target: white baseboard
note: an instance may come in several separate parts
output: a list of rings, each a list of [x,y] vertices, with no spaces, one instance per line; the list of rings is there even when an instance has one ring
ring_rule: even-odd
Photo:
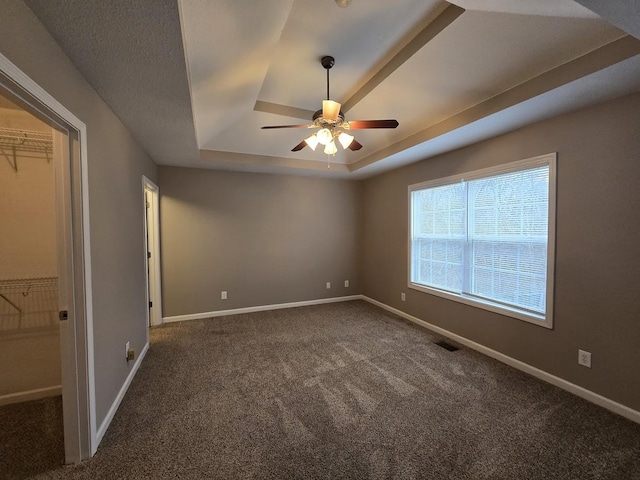
[[[551,384],[635,422],[640,424],[640,412],[575,384],[506,355],[437,326],[424,321],[414,316],[365,296],[361,296],[362,299],[443,336],[450,338],[461,344],[544,381]]]
[[[167,317],[163,317],[163,323],[168,323],[216,317],[249,313],[298,307],[340,302],[363,299],[363,295],[353,295],[349,296],[337,297],[297,302],[257,306],[208,312],[174,316]]]
[[[54,386],[9,394],[3,395],[0,396],[0,406],[45,398],[53,396],[57,396],[62,394],[62,389],[61,385]]]
[[[96,450],[106,432],[129,387],[139,368],[149,348],[149,342],[143,348],[138,357],[135,363],[131,369],[126,379],[103,421],[98,428],[96,436],[97,437],[96,446]]]

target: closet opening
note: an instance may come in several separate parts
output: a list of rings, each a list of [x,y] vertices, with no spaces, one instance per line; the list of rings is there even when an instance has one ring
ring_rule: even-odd
[[[57,235],[55,181],[54,138],[52,128],[29,113],[0,92],[0,203],[2,207],[0,217],[0,366],[0,415],[2,419],[2,433],[3,457],[15,474],[36,473],[48,464],[64,462],[59,304],[58,247]],[[34,453],[29,461],[11,447],[16,446]]]
[[[0,54],[0,231],[0,393],[0,417],[3,427],[0,436],[2,463],[10,468],[9,476],[29,476],[42,473],[63,463],[76,463],[91,456],[97,449],[95,419],[95,396],[93,380],[93,356],[86,160],[86,148],[81,144],[87,127]]]

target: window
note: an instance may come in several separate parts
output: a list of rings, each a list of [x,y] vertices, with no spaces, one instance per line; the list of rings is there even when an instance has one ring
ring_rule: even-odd
[[[555,218],[555,178],[556,154],[550,154],[484,170],[410,186],[410,272],[409,287],[459,301],[552,328],[553,273]]]

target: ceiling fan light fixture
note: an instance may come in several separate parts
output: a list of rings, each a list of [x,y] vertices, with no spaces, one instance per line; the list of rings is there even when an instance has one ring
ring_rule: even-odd
[[[344,114],[340,111],[341,104],[330,99],[329,71],[334,66],[335,60],[332,56],[325,55],[321,59],[321,65],[326,70],[327,82],[326,98],[323,102],[322,108],[313,113],[311,124],[303,125],[270,125],[261,127],[262,129],[297,128],[315,128],[319,129],[316,133],[301,141],[290,151],[297,152],[308,146],[315,151],[318,145],[324,145],[324,154],[333,155],[337,152],[336,139],[345,150],[358,151],[363,147],[352,135],[348,134],[343,130],[377,129],[384,128],[398,128],[398,121],[393,119],[379,120],[364,120],[346,121]],[[335,0],[342,6],[347,6],[352,0]]]
[[[330,140],[326,145],[324,149],[324,153],[328,155],[334,155],[337,151],[337,145],[336,147],[334,140]]]
[[[345,132],[341,132],[338,137],[338,140],[344,149],[347,149],[354,139],[354,136],[350,135]]]
[[[332,100],[323,100],[323,116],[322,114],[324,120],[334,121],[334,122],[338,120],[341,106],[341,104]]]
[[[330,142],[331,142],[333,137],[331,132],[328,128],[323,128],[317,132],[316,135],[318,142],[322,145],[326,145]]]
[[[305,142],[314,152],[319,142],[318,139],[315,134],[314,134],[309,137],[305,139]]]

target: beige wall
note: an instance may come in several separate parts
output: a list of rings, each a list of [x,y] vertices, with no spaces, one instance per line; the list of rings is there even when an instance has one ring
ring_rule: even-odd
[[[147,329],[146,320],[142,188],[141,178],[143,174],[155,181],[156,166],[136,142],[119,120],[80,74],[28,8],[19,0],[4,0],[0,17],[0,52],[4,55],[59,102],[87,125],[88,168],[91,239],[91,263],[93,278],[93,321],[95,368],[95,385],[98,426],[103,421],[132,367],[124,358],[124,345],[128,340],[138,353],[145,344]]]
[[[635,409],[640,411],[640,382],[638,378],[640,326],[640,252],[640,216],[637,211],[640,197],[640,93],[531,126],[515,132],[421,162],[365,181],[363,187],[362,293],[370,297]],[[554,330],[548,329],[407,288],[408,185],[494,165],[544,154],[558,151],[556,281]],[[577,365],[578,348],[592,352],[592,369]],[[407,295],[406,303],[399,300],[403,290]]]
[[[42,331],[36,333],[26,334],[0,334],[0,360],[3,364],[0,368],[0,405],[17,401],[13,398],[4,400],[2,396],[21,395],[36,390],[61,386],[60,353],[60,341],[58,332]]]
[[[293,176],[223,172],[160,166],[163,311],[164,317],[246,307],[336,297],[360,293],[357,263],[357,236],[359,184],[354,182]],[[220,300],[221,290],[228,291],[228,300]],[[344,288],[344,280],[350,280],[350,288]],[[331,290],[326,289],[325,282],[331,282]]]
[[[0,232],[0,280],[26,278],[53,277],[57,275],[55,188],[53,162],[49,161],[41,154],[32,154],[41,158],[24,158],[17,149],[18,172],[14,171],[12,167],[4,156],[0,156]],[[0,127],[51,133],[52,129],[23,111],[0,108]]]
[[[29,279],[57,276],[55,189],[53,162],[40,154],[31,154],[40,158],[26,158],[17,150],[17,173],[4,157],[0,157],[0,270],[0,292],[22,309],[25,315],[17,315],[15,309],[0,298],[0,396],[12,395],[61,385],[59,324],[57,318],[57,291],[33,292],[7,284],[2,280]],[[0,108],[0,127],[50,133],[52,129],[22,110]],[[34,313],[51,308],[50,312]]]

